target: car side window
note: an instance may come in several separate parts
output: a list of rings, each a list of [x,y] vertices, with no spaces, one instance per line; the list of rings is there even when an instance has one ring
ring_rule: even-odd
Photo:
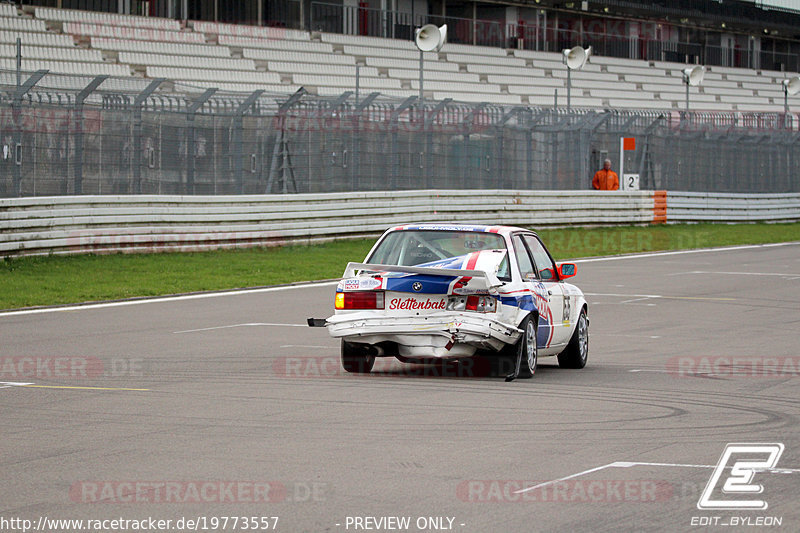
[[[497,276],[499,280],[504,281],[511,281],[511,276],[509,270],[509,265],[508,254],[507,252],[498,267]]]
[[[528,251],[520,235],[514,235],[512,239],[521,276],[523,280],[530,280],[536,278],[536,273]]]
[[[531,252],[535,266],[538,271],[539,278],[543,281],[554,281],[556,278],[555,264],[542,243],[538,238],[532,235],[524,235],[524,240]]]

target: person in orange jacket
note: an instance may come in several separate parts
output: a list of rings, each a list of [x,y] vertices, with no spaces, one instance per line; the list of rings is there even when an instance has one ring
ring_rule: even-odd
[[[611,161],[607,158],[604,162],[604,168],[596,172],[592,181],[592,188],[598,190],[619,190],[619,181],[618,176],[615,172],[611,170]]]

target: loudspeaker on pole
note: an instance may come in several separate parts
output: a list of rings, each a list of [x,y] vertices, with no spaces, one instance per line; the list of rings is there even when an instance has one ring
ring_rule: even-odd
[[[447,36],[447,24],[438,27],[433,24],[428,24],[416,29],[415,36],[415,44],[422,52],[438,52],[446,42]]]
[[[563,61],[570,70],[575,70],[583,67],[591,55],[592,51],[592,47],[587,48],[585,49],[580,46],[576,46],[570,49],[565,49],[562,51]]]
[[[701,84],[706,70],[705,66],[696,66],[691,68],[687,68],[682,71],[684,76],[684,80],[688,85],[693,86],[697,86]]]

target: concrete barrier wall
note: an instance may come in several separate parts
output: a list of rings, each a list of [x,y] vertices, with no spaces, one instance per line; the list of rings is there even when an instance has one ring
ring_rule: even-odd
[[[412,222],[464,222],[542,227],[557,225],[610,225],[713,221],[719,222],[800,220],[800,194],[775,195],[713,194],[654,191],[612,191],[423,190],[416,191],[236,196],[112,196],[38,197],[0,200],[0,256],[82,253],[185,251],[320,241],[376,235],[392,225]]]

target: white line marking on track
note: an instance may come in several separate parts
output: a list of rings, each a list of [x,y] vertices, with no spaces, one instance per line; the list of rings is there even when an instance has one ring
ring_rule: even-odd
[[[584,296],[605,296],[609,297],[632,298],[663,298],[659,295],[645,294],[631,294],[609,293],[584,293]]]
[[[518,494],[526,492],[563,481],[571,479],[608,468],[616,466],[616,463],[612,463],[587,470],[568,476],[546,482],[540,483],[531,487],[530,487],[516,491],[515,493]]]
[[[307,324],[297,324],[275,323],[243,323],[241,324],[227,325],[202,328],[178,331],[173,332],[174,334],[198,332],[241,327],[263,326],[272,327],[308,327]]]
[[[701,253],[742,250],[800,245],[800,242],[790,242],[786,243],[777,243],[758,245],[746,245],[715,248],[708,248],[693,250],[684,250],[621,255],[581,259],[572,260],[569,262],[578,263],[582,263],[606,261],[610,261],[656,257],[660,256],[681,255],[697,253]]]
[[[723,271],[687,271],[685,272],[670,273],[668,276],[688,275],[697,274],[728,275],[760,276],[783,277],[789,279],[800,279],[800,274],[792,273],[753,272],[745,272]]]
[[[705,297],[683,296],[656,295],[648,294],[630,294],[608,293],[584,293],[584,296],[614,297],[623,298],[629,298],[631,299],[620,303],[632,302],[632,301],[648,299],[666,299],[689,300],[718,301],[736,301],[736,298],[722,297]]]
[[[109,302],[94,304],[78,305],[0,312],[0,318],[14,316],[47,313],[99,309],[113,307],[148,304],[239,295],[328,286],[336,285],[339,280],[323,282],[305,283],[286,286],[260,288],[195,294]],[[740,250],[800,245],[800,242],[790,242],[759,245],[749,245],[715,248],[634,254],[578,259],[569,262],[583,263],[647,258],[651,257]],[[657,297],[648,295],[633,295],[644,297]]]
[[[31,385],[34,383],[7,382],[0,382],[0,389],[15,387]]]
[[[713,469],[718,465],[705,465],[649,462],[637,462],[617,461],[560,478],[515,491],[515,494],[523,493],[564,481],[582,476],[609,468],[629,468],[642,466],[649,467],[698,468],[706,468]],[[758,469],[762,472],[786,474],[796,473],[800,473],[800,469],[774,468]]]
[[[732,371],[724,372],[714,372],[692,371],[671,370],[655,369],[631,369],[627,372],[634,373],[641,373],[645,372],[650,373],[661,373],[676,374],[682,377],[707,376],[712,377],[736,377],[745,375],[743,371],[747,371],[749,369],[745,366],[727,365],[726,368],[730,368]]]
[[[104,387],[76,386],[50,385],[37,385],[34,383],[1,382],[0,384],[5,384],[0,389],[7,388],[29,388],[52,389],[92,390],[119,391],[150,391],[150,389],[132,388]]]
[[[637,302],[642,302],[642,301],[650,299],[651,298],[633,298],[635,299],[631,299],[620,302],[622,304],[629,304]],[[645,305],[651,306],[655,306],[657,304],[654,304],[650,303]]]
[[[289,344],[287,345],[281,345],[280,348],[305,348],[326,349],[331,348],[330,346],[314,345],[295,345]]]
[[[336,285],[339,281],[330,281],[326,282],[309,283],[286,286],[245,289],[230,291],[162,297],[134,300],[107,302],[95,304],[77,305],[36,309],[29,309],[14,311],[0,312],[0,318],[23,315],[57,312],[88,310],[155,303],[160,303],[238,295],[252,294],[278,291],[330,286]]]
[[[592,336],[618,337],[631,338],[637,338],[658,339],[662,337],[658,335],[643,335],[623,334],[601,333],[593,333]]]

